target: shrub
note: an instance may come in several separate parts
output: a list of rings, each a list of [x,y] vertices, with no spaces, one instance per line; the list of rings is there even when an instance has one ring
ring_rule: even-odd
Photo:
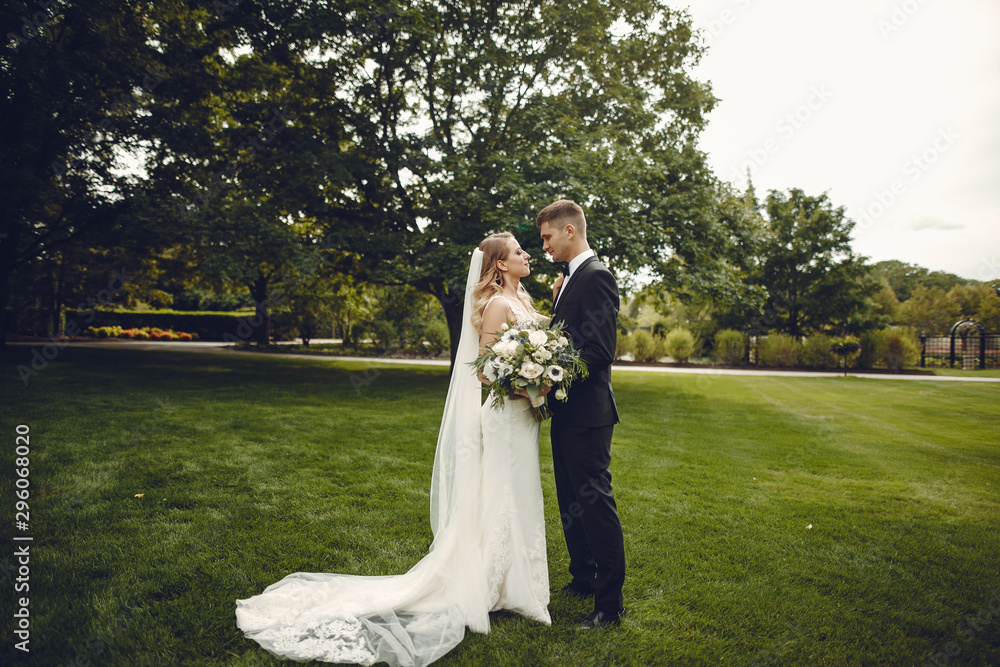
[[[798,364],[799,356],[802,345],[796,338],[786,334],[772,334],[757,339],[757,361],[759,365],[775,367],[793,367]]]
[[[885,354],[885,332],[881,330],[872,330],[864,333],[860,336],[860,340],[861,348],[858,354],[855,365],[859,368],[866,369],[871,369],[884,360]]]
[[[383,354],[393,351],[398,341],[398,332],[395,326],[389,321],[383,319],[380,319],[369,322],[367,329],[373,340],[377,353]]]
[[[133,338],[137,340],[148,340],[150,336],[147,332],[141,330],[135,333]]]
[[[884,332],[884,346],[883,361],[888,368],[897,371],[906,366],[912,366],[919,360],[920,352],[920,344],[911,330],[905,328],[895,327]]]
[[[615,359],[621,359],[628,354],[633,354],[634,359],[634,340],[631,334],[626,334],[619,330],[616,340]]]
[[[632,333],[633,354],[636,361],[647,362],[657,361],[659,349],[657,343],[657,339],[649,332],[645,330],[639,329]]]
[[[816,334],[807,338],[802,347],[800,357],[802,363],[807,367],[824,369],[829,368],[837,368],[839,364],[839,358],[831,349],[834,340],[829,336],[821,334]]]
[[[716,359],[721,363],[727,365],[736,365],[743,361],[746,353],[746,339],[743,333],[732,329],[725,329],[717,332],[714,338],[713,353]]]
[[[177,335],[178,340],[189,341],[193,340],[192,334],[187,333],[183,332],[179,332]]]
[[[684,363],[694,354],[696,345],[694,337],[692,333],[686,329],[680,327],[676,327],[667,334],[664,340],[664,347],[666,354],[670,356],[673,360],[680,363]]]
[[[428,354],[433,357],[439,357],[448,349],[450,341],[449,331],[447,325],[439,320],[434,320],[429,323],[425,329],[424,333],[424,337],[428,344],[426,348]]]

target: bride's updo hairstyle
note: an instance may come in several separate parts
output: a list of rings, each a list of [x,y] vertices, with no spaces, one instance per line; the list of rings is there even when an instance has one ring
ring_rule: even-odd
[[[478,333],[482,333],[483,312],[491,297],[502,292],[503,288],[502,272],[497,265],[499,261],[506,260],[510,253],[509,242],[514,236],[508,232],[501,232],[486,237],[478,246],[479,250],[483,252],[482,271],[479,282],[475,286],[473,290],[473,313],[471,319],[474,327]],[[519,300],[531,311],[532,307],[531,299],[524,286],[519,284],[518,295]]]

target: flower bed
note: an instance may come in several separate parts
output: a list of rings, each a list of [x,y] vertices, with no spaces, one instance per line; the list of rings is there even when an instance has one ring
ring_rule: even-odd
[[[119,326],[105,326],[101,327],[89,327],[84,331],[84,335],[99,338],[117,338],[133,340],[176,340],[189,341],[198,339],[198,334],[148,327],[123,329]]]

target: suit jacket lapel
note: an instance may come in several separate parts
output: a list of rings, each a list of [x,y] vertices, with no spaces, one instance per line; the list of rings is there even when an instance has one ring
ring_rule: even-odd
[[[580,281],[581,276],[580,274],[588,268],[590,264],[597,261],[596,256],[592,255],[583,262],[576,270],[573,275],[564,286],[565,293],[560,292],[558,296],[558,308],[554,308],[553,315],[564,305],[569,297],[575,290]]]

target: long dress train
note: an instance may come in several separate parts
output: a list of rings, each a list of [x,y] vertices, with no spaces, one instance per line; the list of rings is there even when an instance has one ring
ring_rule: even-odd
[[[471,447],[460,448],[455,463],[453,496],[428,554],[405,574],[375,577],[324,573],[294,573],[266,588],[262,594],[237,602],[237,625],[246,635],[277,656],[303,661],[312,659],[340,663],[412,665],[418,667],[435,661],[463,640],[465,628],[482,633],[489,632],[489,611],[506,609],[548,625],[551,621],[547,608],[549,594],[542,497],[538,456],[539,425],[533,419],[528,400],[510,400],[498,411],[487,405],[479,407],[479,427]]]

